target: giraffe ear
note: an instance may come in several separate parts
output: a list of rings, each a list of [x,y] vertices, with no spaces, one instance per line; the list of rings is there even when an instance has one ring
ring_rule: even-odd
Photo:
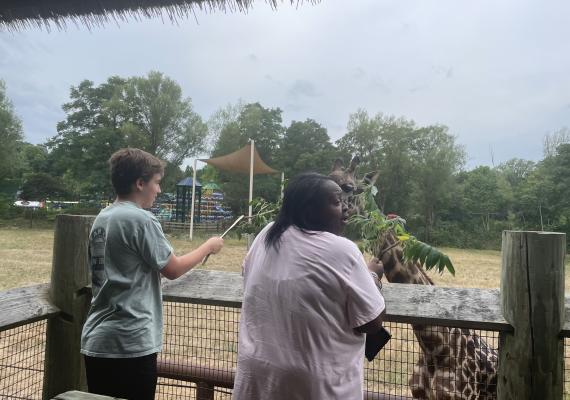
[[[376,182],[379,176],[379,171],[373,171],[366,174],[363,179],[364,183],[368,184],[369,185],[374,185]]]
[[[349,167],[348,172],[353,173],[355,172],[357,166],[360,162],[360,160],[358,156],[354,156]]]
[[[339,158],[337,158],[334,162],[333,166],[332,171],[342,170],[344,165],[343,160]]]

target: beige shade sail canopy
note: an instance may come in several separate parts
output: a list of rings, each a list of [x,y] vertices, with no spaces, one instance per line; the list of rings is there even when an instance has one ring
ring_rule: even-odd
[[[207,163],[219,169],[234,172],[249,174],[250,172],[251,142],[239,150],[224,156],[208,159],[201,159],[200,161]],[[262,174],[269,174],[278,173],[280,172],[272,168],[265,163],[258,154],[257,149],[254,148],[253,163],[253,175]]]

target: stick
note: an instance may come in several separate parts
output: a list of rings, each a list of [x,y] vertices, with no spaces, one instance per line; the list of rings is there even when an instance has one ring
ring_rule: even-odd
[[[220,237],[222,238],[233,228],[244,218],[244,215],[240,215],[234,222]],[[211,254],[210,252],[204,259],[202,263],[202,265],[204,265],[208,259]]]

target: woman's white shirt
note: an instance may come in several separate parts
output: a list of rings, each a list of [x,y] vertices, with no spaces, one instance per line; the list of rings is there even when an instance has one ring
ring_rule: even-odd
[[[365,260],[355,244],[345,238],[326,232],[305,233],[292,226],[283,233],[278,252],[274,247],[266,248],[264,240],[270,224],[258,235],[244,261],[244,298],[239,327],[238,367],[233,395],[233,399],[362,399],[365,334],[358,334],[354,329],[375,319],[385,308],[384,300],[369,273]]]

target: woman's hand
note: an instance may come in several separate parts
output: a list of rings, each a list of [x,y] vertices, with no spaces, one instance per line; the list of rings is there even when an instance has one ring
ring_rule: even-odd
[[[384,272],[384,267],[382,261],[375,257],[371,259],[370,260],[367,265],[369,270],[377,274],[380,280],[381,279],[382,279]]]

